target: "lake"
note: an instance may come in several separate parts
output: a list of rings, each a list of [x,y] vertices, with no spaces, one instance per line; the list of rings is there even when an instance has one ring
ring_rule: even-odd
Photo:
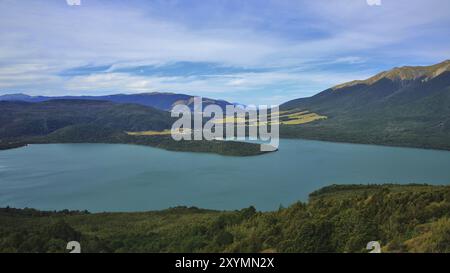
[[[139,211],[163,209],[180,205],[222,210],[239,209],[253,205],[260,210],[275,210],[281,205],[287,206],[299,200],[306,201],[310,192],[330,184],[411,183],[450,184],[450,152],[443,151],[299,140],[281,140],[279,152],[253,157],[229,157],[211,154],[172,152],[144,146],[108,144],[56,144],[36,145],[10,150],[0,151],[0,207],[29,207],[46,210],[79,209],[95,212],[104,211]]]

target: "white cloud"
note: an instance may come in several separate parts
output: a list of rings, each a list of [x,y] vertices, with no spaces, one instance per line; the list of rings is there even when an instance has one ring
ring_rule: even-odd
[[[371,6],[380,6],[382,4],[381,0],[366,0],[368,5]]]
[[[92,95],[104,95],[112,92],[129,93],[154,92],[163,90],[169,92],[182,93],[186,93],[203,96],[211,96],[234,101],[234,97],[238,94],[244,98],[240,102],[248,104],[257,104],[262,102],[267,103],[264,99],[270,97],[277,100],[271,103],[280,103],[290,98],[288,94],[284,94],[267,96],[267,93],[274,92],[287,86],[298,94],[303,95],[309,95],[340,83],[356,79],[363,79],[368,77],[370,73],[331,73],[327,72],[317,73],[300,73],[292,71],[284,71],[282,72],[243,73],[224,75],[212,75],[207,77],[191,76],[164,77],[150,76],[141,76],[131,75],[124,73],[108,73],[74,77],[65,83],[64,89],[69,91],[70,93],[81,92]],[[254,95],[248,96],[244,95],[249,93]]]
[[[66,0],[66,3],[70,6],[80,6],[81,4],[81,0]]]
[[[68,94],[88,94],[109,93],[113,91],[128,92],[166,91],[214,94],[224,98],[233,96],[240,101],[240,91],[248,94],[244,99],[262,96],[262,90],[272,90],[275,94],[271,96],[264,94],[265,98],[292,97],[313,94],[331,85],[367,76],[377,71],[371,62],[384,62],[390,64],[391,60],[401,58],[408,61],[433,62],[448,58],[450,0],[415,1],[384,1],[382,6],[375,8],[369,7],[365,1],[344,0],[323,2],[317,1],[286,2],[282,1],[262,2],[260,6],[240,6],[221,15],[220,10],[202,11],[200,22],[190,22],[197,14],[172,13],[171,9],[179,6],[173,1],[167,15],[150,6],[156,3],[145,1],[146,6],[113,2],[85,1],[81,6],[74,8],[61,3],[38,0],[28,1],[0,1],[0,92],[4,93],[10,90],[19,90],[29,93]],[[229,66],[259,68],[270,68],[270,72],[221,75],[174,77],[139,76],[114,72],[119,68],[133,67],[143,65],[163,65],[179,61],[208,62]],[[113,64],[107,73],[80,76],[58,76],[61,71],[77,66]],[[344,65],[349,68],[343,72],[338,70],[331,72],[322,67]],[[439,43],[430,39],[438,36]],[[181,14],[182,19],[173,17]],[[298,93],[294,93],[296,85]]]

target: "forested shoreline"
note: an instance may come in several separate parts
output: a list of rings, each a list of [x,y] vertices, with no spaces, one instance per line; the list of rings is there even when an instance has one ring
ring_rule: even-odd
[[[33,209],[22,209],[6,208],[0,209],[0,252],[66,252],[66,243],[73,240],[80,241],[83,252],[367,252],[366,245],[369,241],[379,241],[383,252],[450,252],[450,186],[410,185],[336,185],[323,188],[310,194],[310,200],[306,203],[298,202],[286,208],[280,207],[277,211],[261,212],[252,207],[234,211],[218,211],[201,209],[193,207],[178,207],[160,211],[125,213],[90,213],[86,211],[72,211],[46,212]]]

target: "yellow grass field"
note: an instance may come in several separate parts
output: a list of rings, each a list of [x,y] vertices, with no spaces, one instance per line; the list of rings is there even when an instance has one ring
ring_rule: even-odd
[[[156,136],[171,135],[172,131],[167,129],[168,130],[158,131],[149,131],[131,132],[125,132],[129,135],[136,136]],[[181,129],[176,133],[183,134],[188,134],[192,131],[189,129]]]
[[[222,119],[215,119],[213,122],[217,124],[225,124],[229,123],[234,124],[232,123],[241,124],[245,122],[245,118],[230,117],[226,117]]]
[[[276,123],[269,122],[263,122],[252,119],[248,120],[248,126],[264,126],[273,124],[286,125],[299,125],[309,123],[314,121],[327,119],[326,116],[321,115],[307,111],[291,112],[293,111],[282,111],[278,113],[280,121]],[[156,136],[171,135],[171,130],[165,130],[163,131],[152,131],[130,132],[125,132],[129,135],[136,136]],[[225,117],[226,118],[214,120],[214,123],[219,124],[241,124],[241,125],[245,123],[245,119],[241,118]],[[187,134],[191,133],[191,129],[181,129],[179,134]]]
[[[279,118],[286,117],[289,119],[281,122],[282,125],[296,125],[308,123],[318,120],[328,119],[327,118],[327,117],[315,113],[311,113],[307,111],[306,111],[294,113],[282,115]]]
[[[138,136],[150,136],[165,135],[169,135],[171,134],[171,130],[165,130],[163,131],[150,131],[132,132],[125,132],[129,135]]]
[[[326,116],[321,115],[307,111],[291,112],[293,111],[282,111],[278,113],[280,121],[278,124],[285,125],[298,125],[313,122],[313,121],[327,119]],[[214,123],[219,124],[226,124],[230,123],[241,124],[245,123],[245,119],[241,118],[225,117],[226,118],[214,120]],[[258,126],[258,122],[251,118],[248,122],[249,126]],[[264,126],[268,124],[273,124],[270,122],[263,122],[259,121],[259,126]]]

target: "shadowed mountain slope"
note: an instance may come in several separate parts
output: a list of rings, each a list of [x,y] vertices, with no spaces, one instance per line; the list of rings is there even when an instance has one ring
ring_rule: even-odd
[[[349,82],[326,90],[312,97],[293,100],[280,105],[282,110],[300,109],[315,112],[328,117],[328,119],[300,126],[282,128],[282,134],[287,137],[301,137],[326,140],[367,143],[408,146],[431,148],[450,149],[450,60],[436,65],[424,67],[403,67],[384,72],[366,80]]]

